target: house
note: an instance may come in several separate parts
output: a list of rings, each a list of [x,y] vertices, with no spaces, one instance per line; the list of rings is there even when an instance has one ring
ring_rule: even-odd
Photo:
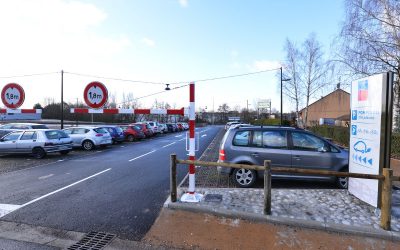
[[[323,118],[334,123],[338,120],[341,121],[350,121],[350,94],[339,88],[334,91],[309,105],[308,109],[307,126],[311,126],[316,125],[320,123],[320,119]],[[306,109],[304,107],[299,113],[300,120],[298,125],[303,124],[305,117],[305,113]]]

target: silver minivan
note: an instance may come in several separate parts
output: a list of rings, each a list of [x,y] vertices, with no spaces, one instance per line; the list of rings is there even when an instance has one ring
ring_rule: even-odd
[[[0,139],[0,154],[30,154],[39,159],[45,157],[49,153],[58,152],[62,154],[68,154],[72,149],[72,141],[70,137],[65,133],[61,130],[43,129],[38,130],[27,130],[17,131],[11,132]]]
[[[221,143],[219,155],[219,162],[224,162],[257,165],[264,166],[264,160],[271,160],[271,167],[282,167],[339,171],[348,171],[348,151],[310,132],[300,129],[288,127],[258,127],[240,127],[231,129],[226,132]],[[253,170],[218,167],[219,173],[231,175],[233,182],[240,187],[252,187],[258,177],[263,177],[263,171],[257,172]],[[343,188],[347,188],[348,178],[340,178],[321,176],[299,174],[273,173],[273,178],[297,179],[308,180],[327,180],[336,181],[339,187]]]

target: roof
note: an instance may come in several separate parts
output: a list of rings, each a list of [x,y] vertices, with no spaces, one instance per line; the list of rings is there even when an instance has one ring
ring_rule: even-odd
[[[342,89],[336,89],[336,90],[323,97],[316,101],[310,104],[309,104],[308,108],[309,107],[315,104],[316,104],[321,101],[327,98],[331,95],[337,92],[344,92],[342,93],[349,95],[350,97],[350,93],[349,93],[346,91]],[[298,112],[302,113],[305,108],[305,107]]]

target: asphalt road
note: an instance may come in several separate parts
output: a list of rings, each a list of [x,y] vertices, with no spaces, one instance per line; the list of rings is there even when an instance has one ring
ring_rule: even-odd
[[[153,139],[130,144],[122,144],[92,155],[70,159],[28,169],[7,173],[0,175],[0,212],[1,220],[65,230],[83,232],[98,231],[116,234],[120,239],[140,240],[152,225],[169,193],[169,157],[171,153],[176,153],[179,159],[187,159],[187,153],[185,147],[185,132],[157,137]],[[221,128],[211,126],[195,130],[200,133],[200,145],[196,157],[200,156]],[[187,166],[181,166],[178,170],[178,182],[187,174]]]

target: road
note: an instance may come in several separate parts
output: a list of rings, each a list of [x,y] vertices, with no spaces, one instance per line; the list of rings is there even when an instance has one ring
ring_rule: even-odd
[[[4,211],[0,220],[8,221],[71,231],[83,232],[98,231],[116,234],[120,239],[140,240],[152,225],[169,193],[169,155],[175,152],[180,159],[188,158],[185,146],[185,133],[181,132],[157,137],[153,139],[130,144],[126,143],[91,155],[66,160],[0,175],[0,211]],[[211,126],[195,130],[200,133],[200,145],[196,157],[200,156],[221,128]],[[186,165],[178,168],[178,181],[181,181],[188,171]]]

